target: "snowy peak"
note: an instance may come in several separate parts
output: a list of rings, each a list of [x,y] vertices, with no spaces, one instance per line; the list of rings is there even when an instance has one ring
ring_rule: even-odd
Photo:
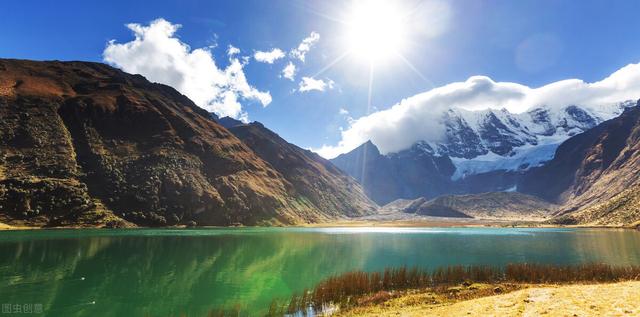
[[[537,144],[537,139],[528,132],[510,113],[503,111],[497,113],[493,111],[488,111],[480,125],[478,132],[482,141],[489,150],[494,153],[503,156],[508,155],[512,155],[514,148],[522,146],[526,144]]]
[[[602,111],[601,116],[594,114],[590,109],[572,105],[558,109],[554,109],[547,107],[542,107],[531,110],[524,114],[523,120],[527,122],[526,114],[531,118],[528,124],[528,128],[539,137],[561,136],[563,139],[585,131],[595,126],[599,123],[617,116],[622,112],[622,108],[616,108],[615,111],[606,113]]]
[[[557,130],[551,119],[551,117],[548,109],[542,108],[537,108],[527,112],[531,117],[532,122],[534,127],[539,128],[535,132],[539,135],[546,136],[550,136],[556,133]]]
[[[445,129],[445,136],[443,142],[436,145],[439,153],[448,155],[454,157],[471,158],[489,153],[484,145],[474,127],[477,127],[477,122],[471,121],[474,125],[473,128],[469,123],[468,119],[456,110],[451,109],[444,113],[442,121]]]
[[[460,179],[472,175],[501,170],[510,171],[526,170],[532,167],[539,166],[552,159],[559,144],[570,137],[590,129],[604,121],[617,117],[626,108],[635,104],[631,101],[596,107],[570,105],[563,107],[542,106],[523,113],[514,114],[504,109],[499,110],[491,109],[472,111],[456,108],[445,111],[440,118],[444,131],[443,138],[439,141],[426,142],[422,141],[416,142],[410,149],[388,154],[404,156],[421,155],[449,156],[456,167],[451,179]]]
[[[563,107],[551,107],[545,106],[533,109],[523,113],[513,114],[504,109],[499,110],[489,109],[478,111],[472,111],[461,109],[451,109],[442,114],[442,122],[444,129],[444,136],[443,140],[432,145],[442,155],[448,155],[455,158],[471,159],[491,153],[507,157],[515,155],[518,148],[553,143],[559,143],[569,137],[587,130],[606,120],[616,117],[628,106],[633,106],[632,101],[594,108],[571,105]]]
[[[521,119],[516,115],[512,114],[505,110],[493,110],[471,111],[460,109],[451,109],[443,114],[442,119],[444,127],[444,140],[436,146],[441,154],[459,158],[470,159],[490,153],[501,155],[512,155],[515,148],[528,144],[537,144],[537,137],[530,132],[527,126],[522,124]]]
[[[417,142],[404,150],[383,154],[369,141],[348,153],[340,155],[331,161],[362,184],[368,196],[381,205],[399,198],[410,199],[421,197],[434,197],[446,194],[465,194],[492,191],[517,191],[518,180],[529,168],[541,166],[553,159],[559,145],[570,137],[588,130],[605,121],[617,116],[634,103],[620,103],[599,107],[591,107],[572,105],[561,107],[542,106],[522,113],[511,113],[505,109],[499,110],[491,109],[472,111],[457,108],[449,109],[439,115],[439,120],[429,124],[440,124],[443,134]]]
[[[603,121],[597,119],[586,111],[576,106],[570,106],[563,109],[567,115],[563,120],[561,127],[565,129],[565,131],[570,132],[574,128],[579,129],[583,131],[591,128],[598,124],[598,121]]]

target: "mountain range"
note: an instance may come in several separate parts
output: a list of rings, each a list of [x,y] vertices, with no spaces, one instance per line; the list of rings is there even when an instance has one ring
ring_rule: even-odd
[[[492,109],[473,111],[456,108],[445,110],[436,122],[444,132],[439,138],[426,138],[399,152],[383,153],[370,141],[330,161],[290,143],[259,122],[247,123],[207,112],[171,87],[147,81],[143,76],[128,74],[105,64],[84,62],[46,62],[0,59],[0,223],[30,226],[89,226],[106,227],[196,225],[284,225],[324,222],[375,214],[380,208],[421,215],[497,219],[535,219],[564,224],[627,225],[640,222],[640,106],[630,101],[598,106],[540,107],[518,114]]]
[[[382,154],[375,145],[370,141],[349,152],[334,158],[332,162],[359,181],[373,200],[382,205],[390,203],[398,199],[407,200],[419,199],[424,203],[437,196],[473,194],[502,191],[530,194],[560,206],[554,218],[558,222],[620,225],[640,221],[639,199],[636,188],[640,160],[636,155],[636,129],[638,125],[638,106],[632,100],[596,107],[581,107],[574,105],[559,108],[541,107],[519,114],[512,114],[505,110],[470,111],[459,109],[450,109],[442,114],[445,135],[439,142],[418,141],[408,149],[393,153]]]
[[[358,183],[316,155],[285,142],[264,128],[254,125],[236,131],[247,143],[211,118],[210,114],[171,87],[150,82],[140,75],[131,75],[103,64],[83,62],[42,62],[2,59],[0,66],[0,222],[38,226],[86,225],[92,226],[233,225],[271,225],[316,222],[374,212],[376,207],[364,194]],[[270,143],[250,143],[263,137],[272,138]]]
[[[522,173],[534,167],[540,166],[553,158],[556,149],[565,140],[586,131],[607,120],[616,117],[626,108],[635,103],[627,102],[597,107],[581,107],[573,105],[562,107],[539,107],[523,113],[513,114],[504,109],[473,111],[458,109],[449,109],[441,114],[439,123],[445,134],[436,141],[418,141],[408,149],[393,153],[382,154],[372,142],[368,142],[350,152],[334,158],[332,162],[361,182],[372,199],[380,204],[385,204],[399,198],[410,199],[421,197],[433,197],[445,194],[463,194],[495,191],[514,190]]]

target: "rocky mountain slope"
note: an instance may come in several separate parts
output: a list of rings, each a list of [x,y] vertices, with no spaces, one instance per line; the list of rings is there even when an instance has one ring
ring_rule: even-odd
[[[539,220],[549,218],[557,206],[536,197],[515,192],[492,192],[488,193],[469,195],[454,195],[440,196],[430,200],[423,198],[419,198],[415,200],[402,200],[398,202],[394,202],[384,207],[386,209],[392,209],[408,213],[431,216],[448,217],[457,217],[487,219],[516,220]]]
[[[351,177],[347,175],[328,161],[313,152],[306,150],[287,142],[274,132],[266,128],[260,123],[256,122],[249,124],[240,124],[236,123],[228,129],[255,152],[261,158],[267,162],[282,175],[286,180],[292,184],[296,194],[304,199],[304,203],[316,206],[323,206],[323,211],[337,217],[342,215],[359,216],[374,212],[378,207],[367,198],[361,186]]]
[[[326,220],[340,215],[335,202],[323,205],[332,199],[311,201],[280,173],[226,129],[213,121],[207,113],[171,87],[148,82],[143,76],[128,74],[103,64],[80,62],[39,62],[16,60],[0,60],[0,221],[39,226],[76,225],[110,226],[195,224],[200,225],[263,224],[287,224]],[[341,192],[340,201],[354,209],[369,203],[360,195],[345,198],[346,193]]]
[[[558,215],[558,221],[566,223],[577,223],[615,225],[631,224],[640,220],[640,206],[639,202],[640,182],[640,105],[628,109],[618,117],[605,122],[586,132],[569,139],[559,147],[553,159],[543,166],[530,170],[517,186],[520,191],[536,195],[563,205]]]
[[[618,116],[625,108],[633,105],[630,101],[598,107],[581,107],[573,105],[562,107],[540,107],[517,115],[504,110],[494,110],[470,111],[456,108],[443,112],[439,121],[444,135],[436,141],[418,141],[411,148],[395,153],[381,154],[374,144],[369,142],[332,160],[334,164],[360,181],[364,180],[363,186],[372,199],[379,203],[384,204],[399,198],[433,197],[444,194],[459,194],[514,190],[521,174],[552,159],[556,149],[564,140],[590,129],[605,120]],[[365,155],[364,147],[368,148]]]

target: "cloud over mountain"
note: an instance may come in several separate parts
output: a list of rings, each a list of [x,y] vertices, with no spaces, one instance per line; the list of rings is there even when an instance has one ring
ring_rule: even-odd
[[[395,152],[407,148],[418,140],[437,141],[443,135],[444,127],[439,123],[441,114],[449,108],[461,108],[469,110],[480,110],[489,108],[498,109],[504,108],[511,112],[518,113],[523,112],[532,107],[541,106],[559,107],[570,105],[580,105],[590,107],[609,104],[627,100],[640,98],[640,64],[629,64],[600,81],[590,83],[577,79],[562,80],[537,88],[532,88],[521,84],[506,82],[496,82],[485,76],[473,76],[463,82],[456,82],[421,93],[405,99],[385,110],[379,111],[350,122],[350,126],[341,132],[341,139],[336,146],[326,145],[316,151],[326,157],[330,158],[351,150],[370,139],[384,153]]]
[[[108,63],[118,67],[129,73],[140,74],[152,81],[170,85],[186,95],[202,108],[215,112],[221,116],[228,116],[239,119],[247,120],[247,116],[240,101],[245,100],[257,101],[263,106],[267,106],[272,100],[270,93],[261,91],[249,84],[243,69],[246,63],[235,57],[239,50],[230,46],[228,50],[229,58],[229,65],[223,69],[218,67],[211,53],[211,47],[193,49],[174,35],[182,25],[172,23],[161,18],[153,21],[147,26],[136,23],[126,24],[136,37],[127,43],[118,43],[114,40],[109,41],[103,53],[103,59]]]

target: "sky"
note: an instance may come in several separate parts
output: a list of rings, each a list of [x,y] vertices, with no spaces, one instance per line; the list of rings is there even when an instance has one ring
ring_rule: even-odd
[[[459,105],[472,109],[504,107],[513,112],[523,111],[534,103],[565,102],[608,102],[626,98],[638,98],[640,44],[638,40],[640,1],[488,0],[466,1],[428,0],[385,1],[383,6],[377,0],[359,1],[153,1],[24,1],[4,2],[0,14],[0,57],[42,60],[79,60],[105,62],[129,72],[140,73],[150,80],[170,84],[206,109],[247,121],[259,121],[295,145],[320,151],[327,158],[348,150],[368,138],[386,139],[388,151],[397,150],[398,140],[418,130],[425,135],[433,119],[429,114],[442,105]]]

